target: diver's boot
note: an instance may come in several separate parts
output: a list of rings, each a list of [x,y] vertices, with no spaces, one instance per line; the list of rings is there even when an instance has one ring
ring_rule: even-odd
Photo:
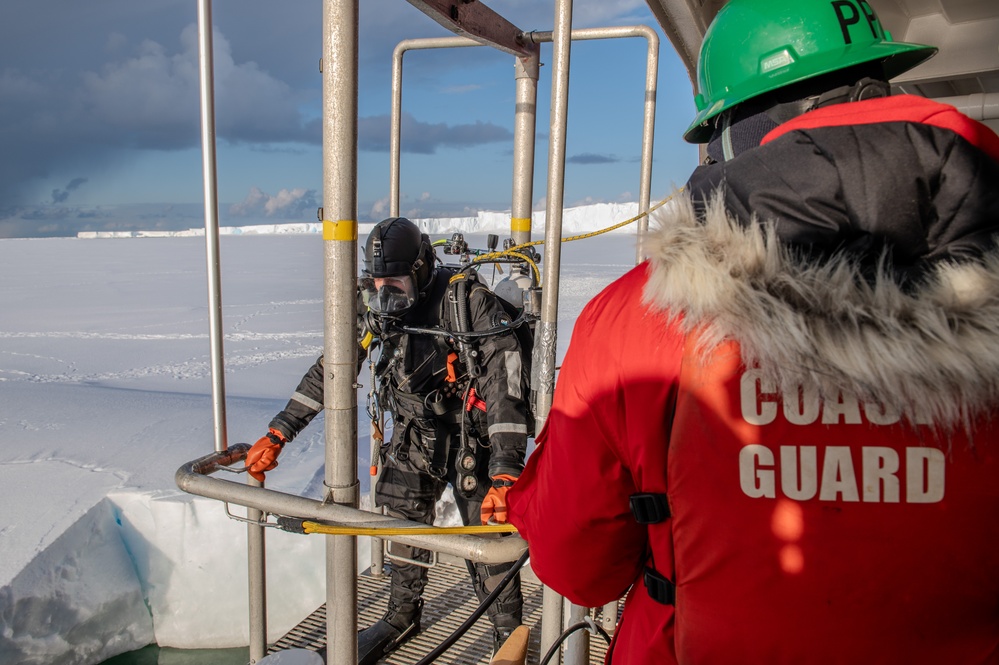
[[[515,628],[505,627],[493,627],[493,647],[492,656],[495,657],[505,642],[512,634]]]
[[[487,609],[487,614],[493,626],[493,652],[494,656],[505,641],[522,622],[523,608],[523,600],[519,575],[516,575],[508,584]],[[488,564],[465,562],[471,575],[476,594],[480,602],[484,602],[511,568],[514,563]]]
[[[373,665],[384,656],[397,648],[406,641],[420,632],[420,617],[422,606],[422,600],[416,606],[408,611],[401,611],[390,604],[389,609],[383,617],[368,628],[359,631],[357,639],[358,649],[358,665]]]

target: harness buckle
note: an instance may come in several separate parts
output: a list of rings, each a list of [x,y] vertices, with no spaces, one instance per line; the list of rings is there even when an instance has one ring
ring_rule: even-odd
[[[644,583],[650,598],[659,603],[665,605],[675,605],[676,597],[676,588],[674,583],[651,567],[646,567],[644,575]]]
[[[659,523],[671,517],[668,501],[665,493],[636,493],[629,497],[631,511],[637,523],[645,525]]]

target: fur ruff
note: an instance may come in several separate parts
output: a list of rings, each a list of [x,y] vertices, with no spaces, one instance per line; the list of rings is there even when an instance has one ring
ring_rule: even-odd
[[[847,393],[865,401],[876,401],[912,422],[931,423],[945,430],[970,429],[973,421],[999,405],[999,249],[994,247],[983,263],[941,264],[916,291],[906,294],[883,267],[873,280],[863,278],[849,257],[839,254],[824,262],[805,262],[777,240],[773,224],[755,223],[746,228],[728,216],[718,198],[709,207],[704,221],[698,220],[688,198],[657,215],[658,228],[647,244],[652,269],[644,295],[645,301],[679,323],[685,333],[698,333],[700,357],[706,358],[717,345],[727,341],[738,341],[745,366],[758,368],[784,392],[802,387],[830,400]]]

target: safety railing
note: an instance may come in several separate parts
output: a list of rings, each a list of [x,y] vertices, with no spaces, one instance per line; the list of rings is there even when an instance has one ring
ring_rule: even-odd
[[[329,503],[262,487],[211,477],[213,473],[244,459],[250,446],[246,444],[235,444],[225,451],[215,452],[182,465],[174,475],[177,486],[188,493],[238,505],[270,514],[297,519],[321,521],[326,524],[356,528],[387,529],[427,528],[426,524],[396,518],[338,504]],[[514,561],[527,549],[527,543],[518,536],[486,539],[474,535],[456,534],[439,535],[392,535],[386,539],[474,561],[493,564]]]

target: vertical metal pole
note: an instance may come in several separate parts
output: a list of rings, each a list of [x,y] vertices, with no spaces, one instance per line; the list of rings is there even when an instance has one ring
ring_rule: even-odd
[[[400,42],[393,51],[392,84],[391,94],[392,102],[390,114],[390,168],[389,217],[399,216],[400,200],[401,141],[402,76],[403,72],[403,57],[407,49],[404,42]]]
[[[587,665],[589,658],[589,632],[585,630],[578,630],[566,640],[563,661],[564,665]],[[588,608],[568,603],[568,618],[566,622],[567,627],[583,621],[589,614]]]
[[[535,359],[542,365],[536,413],[538,431],[542,428],[550,410],[555,378],[559,268],[560,263],[566,141],[572,0],[557,0],[553,38],[553,64],[554,74],[552,83],[548,177],[543,284],[542,312],[539,328],[541,338],[535,348],[541,352]]]
[[[412,50],[443,48],[474,47],[483,45],[467,37],[442,37],[399,41],[393,52],[392,79],[392,96],[390,118],[390,178],[389,217],[398,216],[400,207],[401,134],[403,63],[403,57],[407,51]]]
[[[201,125],[204,201],[209,298],[209,325],[215,452],[227,450],[224,365],[221,294],[218,206],[216,165],[211,0],[198,0]]]
[[[531,241],[531,227],[536,128],[537,112],[537,91],[540,63],[540,47],[534,44],[534,56],[515,59],[516,96],[514,130],[513,167],[513,188],[511,214],[511,235],[515,244],[521,244]]]
[[[642,142],[642,150],[639,195],[639,212],[648,212],[650,201],[655,113],[656,108],[659,52],[659,36],[651,27],[639,25],[597,28],[586,28],[572,31],[571,40],[610,39],[632,37],[644,37],[648,42]],[[640,263],[644,258],[644,242],[648,227],[647,217],[639,220],[636,263]],[[553,32],[525,32],[525,38],[535,43],[554,41]]]
[[[227,447],[221,290],[214,97],[214,77],[211,0],[198,0],[199,60],[201,127],[207,268],[209,295],[209,329],[214,431],[214,447],[217,452],[225,451]],[[262,659],[266,654],[266,631],[265,537],[263,528],[250,524],[247,528],[249,627],[249,653],[251,665]],[[247,517],[251,520],[260,520],[263,512],[248,508]],[[247,483],[257,486],[261,484],[251,478]]]
[[[655,116],[657,96],[658,62],[659,41],[658,34],[649,28],[642,32],[648,41],[643,129],[642,142],[641,175],[639,197],[639,213],[648,212],[650,205]],[[648,230],[648,216],[640,218],[636,248],[636,263],[641,263],[645,258],[644,245]]]
[[[554,387],[557,337],[557,319],[564,182],[571,34],[572,0],[556,0],[553,36],[553,79],[552,84],[545,243],[545,256],[543,274],[542,315],[537,327],[534,366],[539,366],[536,411],[536,427],[540,432],[550,412]],[[543,616],[541,640],[541,653],[546,653],[557,640],[562,630],[562,598],[546,585],[543,596]]]
[[[356,312],[357,240],[357,136],[358,0],[323,0],[323,223],[325,300],[324,353],[324,396],[326,453],[325,481],[327,502],[357,507],[359,503],[359,484],[357,478],[357,401],[355,385],[357,371]],[[328,662],[346,665],[355,665],[357,656],[357,569],[356,536],[327,536],[326,567],[327,648]]]
[[[266,586],[266,555],[265,528],[249,523],[247,529],[249,624],[249,664],[253,665],[265,657],[267,648],[267,609]],[[265,513],[257,509],[247,508],[247,518],[252,521],[262,522]],[[263,483],[248,477],[247,484],[254,487],[262,487]]]

